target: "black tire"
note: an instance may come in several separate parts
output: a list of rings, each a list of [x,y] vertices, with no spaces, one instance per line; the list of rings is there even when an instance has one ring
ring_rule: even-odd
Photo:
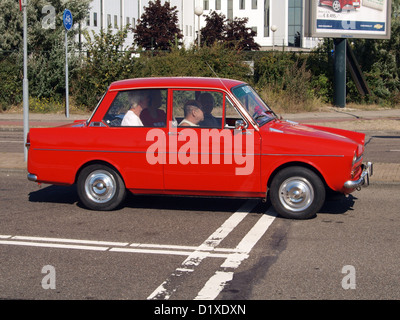
[[[89,209],[101,211],[109,211],[118,207],[123,201],[126,195],[126,190],[124,182],[118,173],[112,168],[108,166],[100,164],[86,166],[79,174],[77,182],[77,189],[80,200]]]
[[[314,217],[321,208],[325,201],[325,195],[326,193],[324,184],[316,173],[306,168],[297,166],[295,167],[289,167],[279,171],[273,179],[269,190],[271,202],[275,210],[283,217],[291,219],[308,219]]]

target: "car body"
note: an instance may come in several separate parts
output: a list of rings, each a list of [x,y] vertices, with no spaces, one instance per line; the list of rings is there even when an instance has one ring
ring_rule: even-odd
[[[332,128],[300,124],[279,119],[248,84],[237,80],[214,78],[175,77],[122,80],[112,83],[89,119],[54,128],[31,128],[27,139],[28,153],[28,179],[41,183],[64,185],[77,184],[78,195],[85,206],[94,210],[112,210],[121,205],[127,190],[135,194],[150,194],[217,197],[266,198],[268,193],[275,210],[284,217],[302,219],[314,216],[324,203],[326,189],[347,194],[369,183],[369,177],[372,173],[372,164],[363,165],[365,134]],[[131,103],[134,96],[142,96],[141,104],[147,107],[139,114],[144,126],[122,126],[123,118],[135,103]],[[180,126],[181,122],[190,116],[198,116],[200,120],[196,126]],[[145,120],[151,112],[153,122]],[[213,103],[213,107],[207,107],[207,99]],[[201,106],[196,106],[194,101],[201,101]],[[214,122],[207,122],[211,117]]]
[[[318,3],[319,6],[324,5],[332,7],[332,9],[336,12],[340,12],[346,7],[352,8],[357,9],[355,8],[360,8],[360,0],[356,1],[348,0],[319,0]]]

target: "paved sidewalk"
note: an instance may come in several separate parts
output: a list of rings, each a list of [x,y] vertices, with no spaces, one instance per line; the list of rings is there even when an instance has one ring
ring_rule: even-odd
[[[378,130],[394,132],[400,134],[400,109],[395,109],[375,111],[366,111],[333,108],[325,112],[317,112],[290,114],[282,114],[282,118],[304,123],[328,125],[346,129],[359,131]],[[29,124],[30,128],[39,127],[47,127],[63,125],[78,120],[87,119],[91,114],[72,114],[67,119],[64,114],[29,114]],[[374,174],[371,179],[371,183],[377,183],[400,184],[400,163],[374,163]],[[0,151],[0,170],[26,170],[26,164],[22,150],[21,153],[8,153]],[[0,131],[23,131],[23,115],[15,113],[0,113]]]

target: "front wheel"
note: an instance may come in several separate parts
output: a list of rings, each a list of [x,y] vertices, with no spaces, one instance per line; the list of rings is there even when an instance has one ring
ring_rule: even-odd
[[[125,185],[119,174],[113,169],[105,165],[95,164],[87,167],[82,170],[78,177],[77,184],[77,189],[79,197],[83,204],[90,209],[94,210],[105,211],[113,210],[114,209],[121,204],[125,197],[126,193]]]
[[[270,188],[270,196],[271,202],[275,210],[283,217],[291,219],[307,219],[313,217],[320,209],[324,203],[325,199],[325,187],[319,176],[309,169],[302,167],[288,167],[277,173],[272,182]]]

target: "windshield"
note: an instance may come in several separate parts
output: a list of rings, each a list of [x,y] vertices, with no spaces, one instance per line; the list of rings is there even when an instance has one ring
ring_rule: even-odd
[[[107,92],[107,90],[103,95],[99,101],[97,105],[93,111],[91,115],[87,121],[86,122],[87,126],[91,121],[91,120],[96,112],[101,103],[105,96]]]
[[[233,88],[232,91],[236,98],[240,101],[242,105],[252,117],[255,122],[260,126],[261,126],[272,120],[276,118],[276,116],[273,112],[259,96],[253,89],[253,88],[247,85],[241,85],[241,86]]]

